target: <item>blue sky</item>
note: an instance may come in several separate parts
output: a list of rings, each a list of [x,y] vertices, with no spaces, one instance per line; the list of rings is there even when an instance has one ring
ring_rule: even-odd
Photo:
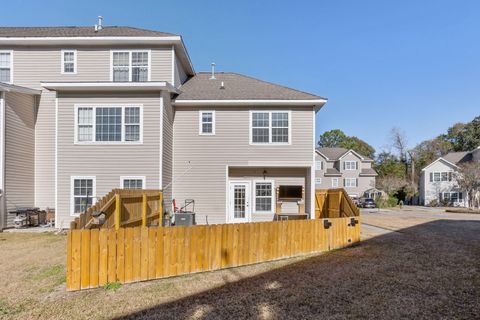
[[[212,61],[216,62],[219,71],[234,71],[321,95],[329,98],[329,103],[317,114],[317,137],[322,131],[338,128],[363,139],[379,150],[389,143],[389,130],[395,126],[405,130],[410,146],[441,133],[456,122],[469,121],[480,113],[480,1],[376,1],[225,1],[118,1],[31,1],[16,0],[2,3],[2,26],[94,25],[97,15],[104,15],[106,25],[128,25],[176,33],[183,36],[197,72],[208,70]]]

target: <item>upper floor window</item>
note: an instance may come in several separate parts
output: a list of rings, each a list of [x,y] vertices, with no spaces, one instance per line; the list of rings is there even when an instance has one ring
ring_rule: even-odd
[[[452,181],[452,172],[430,172],[430,182],[439,182]]]
[[[0,82],[12,83],[12,52],[10,51],[0,51]]]
[[[138,143],[142,141],[142,111],[140,106],[76,106],[76,129],[75,142],[80,143],[96,142],[103,143],[107,143],[124,142],[129,143],[134,142]]]
[[[200,111],[199,116],[199,134],[204,135],[214,135],[215,133],[215,112],[213,111]]]
[[[258,112],[256,111],[251,113],[251,121],[250,125],[251,135],[250,144],[290,144],[290,111],[264,111]]]
[[[150,80],[150,51],[137,51],[112,51],[112,81],[117,82],[144,82]]]
[[[76,55],[76,50],[62,50],[62,74],[76,74],[77,70],[77,66],[76,60],[77,62]]]
[[[356,161],[345,161],[344,164],[344,170],[357,170],[358,168],[358,162]]]
[[[323,161],[316,161],[315,164],[315,170],[318,171],[323,170]]]

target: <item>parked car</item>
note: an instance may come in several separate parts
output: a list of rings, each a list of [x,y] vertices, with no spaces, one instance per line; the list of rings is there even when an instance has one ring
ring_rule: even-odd
[[[365,208],[376,208],[376,204],[374,200],[375,199],[370,198],[366,198],[360,201],[360,207]]]
[[[359,197],[354,196],[350,196],[351,199],[353,203],[357,206],[358,206],[360,201]]]

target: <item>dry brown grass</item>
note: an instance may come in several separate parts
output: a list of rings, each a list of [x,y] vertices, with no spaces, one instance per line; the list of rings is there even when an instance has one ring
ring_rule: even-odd
[[[381,220],[384,227],[401,228],[400,232],[388,234],[365,241],[360,246],[311,257],[293,259],[259,265],[121,286],[118,290],[101,289],[70,293],[64,291],[64,253],[65,237],[45,234],[0,234],[0,267],[0,318],[81,319],[132,318],[137,319],[215,319],[238,318],[270,319],[289,318],[293,319],[398,318],[445,318],[472,319],[478,317],[480,303],[480,222],[436,220],[414,221],[392,217]],[[375,217],[365,218],[371,223],[380,221]]]

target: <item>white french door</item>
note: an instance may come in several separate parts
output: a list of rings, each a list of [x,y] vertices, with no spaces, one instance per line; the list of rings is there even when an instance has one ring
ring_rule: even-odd
[[[250,222],[251,220],[250,200],[251,194],[250,187],[250,183],[246,182],[230,182],[229,195],[229,223],[235,223]]]

